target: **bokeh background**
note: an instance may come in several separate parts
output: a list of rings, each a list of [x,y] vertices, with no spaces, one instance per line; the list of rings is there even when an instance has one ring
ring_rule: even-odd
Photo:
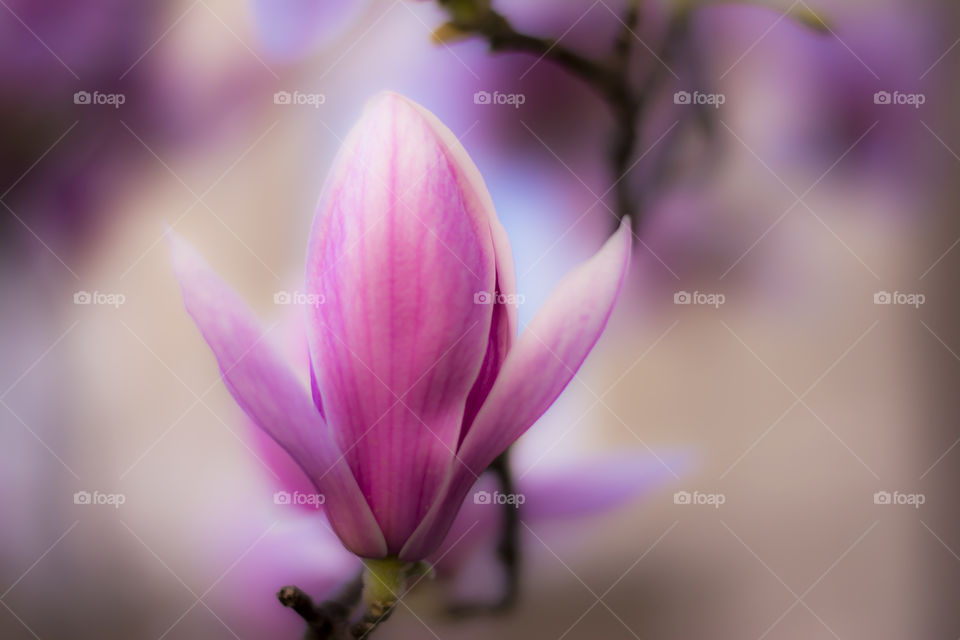
[[[640,499],[592,518],[530,526],[525,533],[522,601],[506,616],[454,622],[440,612],[446,588],[428,583],[377,634],[382,637],[451,638],[955,638],[960,636],[960,523],[956,511],[960,461],[960,312],[955,293],[960,261],[958,218],[960,11],[951,1],[802,1],[761,6],[724,3],[697,9],[689,58],[668,62],[670,77],[641,128],[640,161],[627,176],[644,202],[631,275],[606,334],[562,398],[519,445],[516,474],[594,453],[633,450],[663,463],[665,474]],[[0,28],[0,636],[7,638],[297,638],[298,619],[272,599],[276,588],[302,578],[295,568],[322,566],[328,588],[348,573],[342,555],[320,527],[296,523],[270,498],[278,482],[259,457],[243,416],[219,381],[215,361],[183,309],[163,238],[167,224],[193,243],[270,324],[290,310],[274,303],[275,292],[297,290],[313,208],[334,153],[367,99],[384,89],[399,91],[433,110],[457,134],[478,164],[512,240],[526,322],[562,275],[596,250],[613,227],[606,160],[612,118],[588,88],[549,61],[522,54],[490,55],[481,41],[432,42],[444,14],[431,2],[1,0]],[[617,29],[622,2],[521,0],[495,4],[519,26],[594,54],[605,51]],[[638,79],[661,63],[653,56],[670,2],[648,2],[633,56]],[[673,101],[675,90],[724,95],[707,128],[692,123],[692,108]],[[122,506],[74,504],[78,490],[123,495]],[[523,95],[521,106],[475,103],[476,91]],[[721,305],[675,304],[677,292],[723,295]],[[801,11],[818,10],[831,28],[822,34],[794,19]],[[923,105],[876,103],[881,91],[923,96]],[[722,496],[722,505],[682,504],[682,492]],[[280,91],[320,96],[311,104],[276,104]],[[920,504],[877,504],[876,492]],[[465,578],[483,578],[483,562]]]

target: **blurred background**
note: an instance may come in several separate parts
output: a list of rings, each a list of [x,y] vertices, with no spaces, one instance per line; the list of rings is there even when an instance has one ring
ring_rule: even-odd
[[[664,79],[640,124],[635,166],[623,177],[638,195],[636,238],[630,278],[605,335],[561,399],[518,445],[514,472],[521,477],[588,454],[630,450],[661,469],[640,498],[588,518],[526,524],[521,601],[510,615],[455,621],[442,613],[443,584],[426,584],[376,633],[383,638],[947,638],[960,637],[960,520],[956,512],[960,459],[960,311],[954,290],[960,270],[958,202],[960,10],[953,2],[892,0],[695,5],[684,46],[668,59],[657,55],[675,2],[643,2],[631,63],[638,82],[654,71]],[[595,93],[550,60],[519,53],[492,54],[478,38],[437,42],[431,35],[446,19],[438,5],[404,0],[177,0],[0,0],[0,605],[0,638],[295,638],[301,625],[272,595],[282,584],[303,581],[320,591],[346,579],[353,566],[313,517],[296,518],[270,498],[279,485],[240,410],[220,383],[215,362],[182,306],[163,237],[166,224],[194,244],[270,325],[289,313],[274,294],[300,290],[307,235],[318,195],[337,148],[368,99],[384,89],[401,92],[433,111],[457,134],[481,170],[512,242],[526,323],[562,275],[597,250],[614,225],[607,154],[614,120]],[[621,26],[622,1],[513,0],[494,3],[519,29],[555,38],[569,48],[603,56]],[[459,577],[480,580],[484,563]]]

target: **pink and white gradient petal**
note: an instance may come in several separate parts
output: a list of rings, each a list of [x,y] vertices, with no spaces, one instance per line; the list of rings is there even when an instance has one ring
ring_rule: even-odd
[[[572,379],[603,331],[626,275],[630,257],[631,237],[629,221],[625,220],[618,230],[592,258],[569,273],[558,285],[509,353],[503,367],[486,400],[449,469],[441,497],[437,500],[401,552],[401,558],[414,558],[428,553],[442,541],[453,522],[459,505],[479,474],[483,472],[500,452],[510,445],[537,420]]]
[[[303,469],[326,499],[325,506],[336,532],[351,551],[363,556],[381,556],[386,550],[383,536],[359,488],[334,441],[330,430],[317,410],[303,384],[266,338],[265,330],[242,299],[212,271],[200,255],[187,243],[171,232],[171,244],[174,268],[182,289],[185,305],[217,359],[226,386],[237,402],[254,422],[272,437]]]
[[[400,95],[384,94],[372,101],[341,149],[320,201],[309,245],[306,280],[308,292],[322,297],[324,303],[308,311],[308,333],[315,376],[325,413],[350,466],[385,535],[390,552],[398,551],[434,498],[457,442],[467,394],[477,375],[487,347],[491,320],[489,306],[475,303],[475,292],[492,290],[495,279],[494,254],[486,210],[463,193],[455,159],[441,143],[418,109]]]

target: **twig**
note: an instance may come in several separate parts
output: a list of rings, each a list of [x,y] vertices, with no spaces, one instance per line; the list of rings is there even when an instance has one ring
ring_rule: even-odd
[[[538,37],[517,31],[505,16],[493,9],[486,0],[437,0],[448,11],[450,18],[449,26],[456,32],[483,37],[494,52],[514,51],[536,54],[555,63],[583,81],[606,102],[614,118],[615,125],[610,144],[609,159],[610,170],[614,181],[614,210],[618,219],[630,214],[637,229],[645,214],[626,177],[639,138],[638,123],[663,79],[667,68],[664,63],[654,66],[643,84],[636,89],[631,82],[631,55],[637,38],[636,31],[640,19],[639,0],[629,1],[609,59],[593,60],[551,39]],[[674,12],[658,55],[661,62],[671,59],[687,37],[689,29],[690,8],[684,5]]]
[[[615,209],[618,219],[631,214],[639,221],[639,213],[637,203],[632,196],[629,181],[623,179],[627,173],[630,159],[633,155],[637,139],[637,121],[644,102],[642,93],[636,95],[630,88],[630,59],[636,39],[635,30],[639,21],[639,0],[630,0],[622,25],[614,44],[612,64],[618,85],[623,87],[615,100],[607,99],[613,111],[616,124],[610,151],[611,172],[615,183]]]
[[[319,604],[314,604],[313,600],[300,587],[290,586],[283,587],[277,594],[279,601],[285,606],[292,609],[306,621],[308,627],[305,638],[309,640],[338,640],[342,638],[349,638],[349,621],[353,611],[360,599],[363,585],[361,576],[359,574],[355,579],[346,584],[334,597]]]
[[[519,522],[519,510],[513,504],[505,504],[502,509],[503,519],[501,524],[500,541],[497,548],[497,553],[505,572],[505,588],[496,608],[500,610],[508,610],[514,606],[519,592],[520,566]],[[509,448],[496,458],[489,468],[497,477],[501,492],[506,495],[514,495],[515,489],[509,458]]]

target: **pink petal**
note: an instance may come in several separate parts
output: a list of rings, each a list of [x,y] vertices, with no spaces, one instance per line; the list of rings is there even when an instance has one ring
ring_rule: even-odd
[[[384,555],[386,551],[383,537],[366,502],[331,436],[330,431],[317,410],[303,384],[271,346],[262,327],[246,304],[209,267],[198,253],[182,239],[171,233],[172,254],[175,272],[182,288],[185,305],[217,359],[225,384],[237,402],[251,418],[295,459],[326,498],[325,507],[335,530],[345,545],[359,556],[373,557]]]
[[[458,441],[466,399],[487,351],[492,306],[474,303],[474,293],[493,290],[495,275],[490,203],[484,187],[467,177],[477,170],[459,146],[453,149],[437,131],[444,127],[406,99],[386,93],[373,101],[342,147],[321,198],[310,241],[306,281],[307,292],[323,296],[324,303],[309,310],[308,327],[316,383],[326,415],[349,464],[384,533],[391,553],[398,551],[435,498]]]
[[[508,355],[499,376],[451,465],[443,492],[401,552],[401,557],[413,560],[427,555],[439,544],[450,527],[460,505],[478,475],[484,471],[498,454],[511,444],[536,421],[571,380],[602,332],[619,292],[629,264],[631,234],[629,221],[625,220],[618,230],[592,258],[575,269],[563,279],[528,326]]]
[[[273,438],[253,421],[244,419],[244,437],[249,439],[253,451],[260,461],[270,469],[269,479],[276,487],[292,494],[296,492],[307,494],[316,492],[312,482],[300,466]],[[293,313],[286,314],[271,334],[280,336],[276,343],[279,356],[283,358],[290,368],[298,373],[310,370],[304,317],[301,309],[297,308]],[[314,504],[300,504],[298,508],[316,516],[317,510]]]
[[[687,466],[685,454],[655,456],[645,450],[602,454],[586,460],[529,474],[524,480],[518,481],[519,489],[526,497],[521,512],[524,520],[531,521],[580,517],[598,514],[618,507],[638,498],[668,482]]]
[[[491,388],[507,354],[517,337],[518,315],[516,277],[510,241],[505,229],[498,219],[492,200],[476,165],[471,161],[457,138],[435,115],[418,105],[414,105],[453,155],[466,160],[459,163],[460,173],[463,180],[477,196],[488,215],[496,262],[496,278],[494,290],[493,315],[487,350],[483,365],[471,390],[466,405],[458,446],[462,441]]]
[[[458,441],[456,446],[459,447],[493,386],[507,355],[515,339],[515,329],[510,326],[510,306],[517,306],[499,302],[495,302],[493,306],[493,314],[486,353],[479,373],[470,391],[467,399]],[[497,294],[503,296],[498,289]]]

